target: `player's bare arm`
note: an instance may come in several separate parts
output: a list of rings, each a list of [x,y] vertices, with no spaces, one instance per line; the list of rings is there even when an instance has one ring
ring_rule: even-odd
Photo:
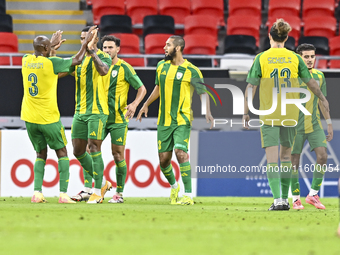
[[[327,132],[328,134],[326,135],[326,139],[328,142],[332,140],[333,138],[333,128],[331,120],[331,117],[329,111],[326,111],[322,103],[319,100],[319,107],[321,111],[323,116],[325,119],[327,123]]]
[[[202,100],[202,95],[205,95],[206,101],[206,113],[205,117],[208,124],[210,122],[211,124],[210,129],[212,129],[214,124],[214,119],[211,113],[210,106],[210,99],[208,95],[206,94],[208,93],[204,93],[200,95],[201,102]]]
[[[72,59],[72,66],[81,64],[84,58],[87,48],[88,44],[91,42],[94,37],[96,33],[92,32],[93,30],[97,31],[96,26],[92,26],[89,30],[81,46],[81,48],[78,52]]]
[[[134,101],[125,107],[126,110],[127,108],[127,111],[125,115],[125,118],[130,119],[132,119],[135,113],[136,109],[145,96],[147,91],[144,85],[143,85],[137,90],[137,94]]]
[[[136,119],[136,122],[138,119],[141,123],[142,119],[142,115],[144,112],[145,117],[147,117],[148,110],[148,106],[158,98],[159,98],[159,87],[157,84],[149,97],[140,110]]]
[[[252,99],[254,98],[257,88],[258,87],[249,83],[246,88],[245,92],[244,109],[244,114],[242,120],[242,121],[244,124],[244,128],[249,129],[249,127],[248,123],[250,119],[248,112],[249,112],[248,101],[248,91],[251,87],[252,91]]]
[[[321,91],[317,82],[312,78],[307,84],[308,88],[319,98],[322,103],[324,107],[325,111],[330,111],[329,106],[329,104],[327,100]]]
[[[109,67],[107,64],[103,63],[96,53],[97,53],[98,49],[97,49],[96,45],[98,41],[97,33],[98,29],[96,29],[95,28],[94,33],[92,40],[88,43],[88,52],[89,52],[91,56],[97,71],[101,76],[105,76],[108,72],[109,71]],[[90,32],[89,30],[88,35]]]

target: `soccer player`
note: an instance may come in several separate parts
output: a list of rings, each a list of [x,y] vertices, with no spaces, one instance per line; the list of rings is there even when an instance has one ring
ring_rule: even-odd
[[[191,128],[191,99],[194,86],[196,87],[198,94],[202,95],[205,91],[196,84],[203,81],[203,77],[199,69],[188,61],[183,58],[182,53],[185,46],[185,42],[181,36],[170,36],[164,48],[165,52],[165,59],[158,63],[156,71],[155,88],[139,112],[137,119],[141,121],[143,112],[147,118],[148,106],[159,97],[160,98],[157,128],[158,150],[161,170],[171,186],[170,204],[193,205],[191,181],[191,168],[187,152]],[[178,201],[178,194],[180,187],[175,178],[172,168],[171,161],[173,149],[175,149],[175,153],[179,164],[183,183],[184,183],[185,193],[182,199]],[[206,95],[207,112],[206,116],[207,122],[214,123],[210,111],[209,99]]]
[[[291,148],[295,134],[295,126],[298,120],[299,110],[295,105],[287,105],[287,115],[281,115],[281,87],[299,87],[298,77],[300,77],[308,87],[320,100],[324,106],[325,111],[329,111],[329,107],[328,102],[322,93],[317,83],[311,76],[307,67],[301,57],[297,54],[284,48],[284,43],[288,38],[288,34],[291,30],[290,25],[282,19],[278,19],[273,25],[270,30],[269,36],[271,47],[270,49],[257,55],[247,77],[248,84],[245,93],[245,110],[243,120],[246,129],[248,126],[249,117],[248,112],[248,90],[252,88],[252,98],[254,97],[257,87],[260,86],[260,110],[267,110],[271,108],[273,99],[273,88],[277,88],[277,108],[273,113],[266,115],[261,115],[260,119],[265,124],[261,126],[261,136],[262,148],[265,148],[267,163],[267,177],[273,195],[274,201],[268,210],[289,210],[288,195],[291,173]],[[288,93],[286,98],[298,98],[300,93]],[[280,139],[280,154],[281,168],[278,167],[278,149]],[[283,191],[281,196],[280,187]]]
[[[112,153],[116,166],[116,179],[117,185],[116,192],[112,199],[109,200],[109,203],[124,203],[123,192],[125,183],[127,168],[124,156],[126,138],[128,127],[129,119],[133,118],[137,107],[144,97],[146,93],[146,89],[134,70],[128,63],[123,60],[119,59],[117,55],[120,49],[120,39],[111,35],[107,35],[102,38],[103,50],[105,53],[109,54],[112,59],[112,64],[107,75],[99,77],[103,85],[108,87],[108,93],[109,115],[106,125],[104,135],[104,139],[109,133],[111,137],[111,143]],[[130,85],[138,92],[133,103],[127,104],[128,93]]]
[[[300,157],[305,141],[308,140],[311,151],[315,150],[316,156],[316,162],[311,189],[305,201],[319,209],[325,209],[325,206],[320,202],[318,194],[323,179],[323,175],[326,171],[327,155],[327,141],[331,141],[333,137],[333,130],[330,113],[324,109],[318,98],[311,94],[311,98],[305,105],[306,109],[313,115],[310,116],[304,115],[300,110],[298,124],[296,128],[297,132],[293,145],[292,152],[292,162],[293,170],[291,182],[291,188],[293,195],[293,209],[304,209],[304,207],[301,203],[300,196],[299,173],[298,173]],[[301,56],[308,68],[313,78],[317,81],[324,96],[327,97],[326,82],[323,72],[313,68],[315,61],[315,52],[316,48],[310,44],[302,44],[297,47],[296,52]],[[326,137],[321,124],[319,106],[328,125],[327,129],[328,133]],[[308,89],[308,87],[304,83],[299,86]],[[301,97],[305,97],[305,95],[301,93]]]
[[[56,152],[58,159],[58,168],[60,175],[60,192],[59,203],[74,203],[65,192],[67,192],[69,177],[69,160],[66,148],[67,143],[63,126],[60,120],[60,115],[57,103],[57,87],[58,73],[67,71],[72,66],[80,64],[85,54],[87,45],[91,40],[93,35],[90,33],[85,37],[78,53],[72,58],[64,59],[57,57],[50,57],[51,49],[57,49],[60,45],[62,32],[60,30],[53,34],[51,41],[46,36],[38,36],[33,40],[34,54],[27,54],[23,56],[22,63],[22,72],[24,93],[21,110],[21,119],[24,120],[30,140],[37,154],[37,158],[34,165],[34,194],[31,200],[34,203],[45,203],[46,201],[42,193],[42,186],[47,156],[47,145]],[[91,32],[96,27],[92,27],[89,31]]]
[[[107,96],[104,85],[98,82],[98,77],[107,75],[112,61],[109,55],[98,49],[96,45],[98,41],[97,30],[95,30],[95,34],[93,40],[89,43],[86,55],[81,64],[70,69],[70,73],[74,73],[76,84],[76,93],[75,97],[76,101],[75,112],[73,120],[71,132],[72,134],[73,152],[83,168],[83,171],[89,173],[84,180],[85,182],[83,190],[71,198],[76,201],[89,201],[86,203],[102,203],[105,193],[112,188],[112,184],[103,178],[104,166],[101,150],[101,146],[104,135],[105,125],[109,114]],[[89,32],[89,27],[85,27],[81,33],[81,43]],[[92,183],[92,177],[95,181],[94,191],[91,195]],[[86,150],[88,144],[90,155]]]

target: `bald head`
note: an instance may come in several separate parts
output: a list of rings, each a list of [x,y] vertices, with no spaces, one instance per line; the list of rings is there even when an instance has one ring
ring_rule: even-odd
[[[51,48],[51,44],[49,39],[45,36],[38,36],[34,39],[33,44],[33,46],[36,54],[42,55],[46,57],[49,57],[50,52]]]

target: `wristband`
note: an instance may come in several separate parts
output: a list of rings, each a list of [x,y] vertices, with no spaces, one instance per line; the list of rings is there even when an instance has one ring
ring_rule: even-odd
[[[332,123],[331,119],[326,119],[326,122],[329,126],[329,124],[333,124]]]

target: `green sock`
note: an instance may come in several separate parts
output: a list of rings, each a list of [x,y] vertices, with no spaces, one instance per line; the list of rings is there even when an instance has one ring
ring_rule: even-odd
[[[296,196],[300,195],[300,191],[299,178],[299,174],[298,170],[294,170],[294,168],[292,172],[291,183],[291,190],[293,195]]]
[[[291,179],[292,168],[292,164],[291,161],[287,161],[285,162],[281,162],[281,173],[280,175],[281,179],[281,183],[282,199],[288,199],[288,195]]]
[[[126,162],[125,159],[124,159],[119,162],[115,162],[116,164],[116,173],[117,187],[116,192],[122,193],[124,189],[125,182],[127,170]]]
[[[93,177],[95,181],[95,183],[94,188],[99,189],[101,189],[103,177],[104,167],[104,163],[102,157],[102,153],[100,152],[92,152],[91,155],[93,162]]]
[[[320,164],[315,164],[315,170],[313,174],[313,178],[311,188],[318,191],[319,190],[323,180],[324,175],[326,171],[327,167],[325,166],[322,167]]]
[[[183,183],[184,185],[185,193],[190,193],[192,192],[191,177],[191,168],[189,160],[188,162],[180,163],[180,170],[182,178]]]
[[[42,187],[44,174],[45,168],[45,160],[41,159],[42,158],[37,158],[34,165],[34,191],[42,191]]]
[[[69,181],[69,158],[67,157],[61,157],[63,158],[59,158],[58,163],[58,167],[60,178],[60,192],[67,192],[68,185]]]
[[[280,198],[280,172],[277,163],[268,163],[267,166],[267,176],[268,180],[273,196],[274,199],[276,199]]]
[[[88,188],[92,188],[93,169],[92,163],[92,159],[90,155],[86,152],[84,154],[77,158],[83,168],[84,180],[84,186]]]
[[[174,185],[176,181],[175,178],[174,174],[172,170],[172,166],[170,162],[169,166],[168,166],[165,168],[160,167],[161,170],[164,175],[168,181],[170,185]]]

